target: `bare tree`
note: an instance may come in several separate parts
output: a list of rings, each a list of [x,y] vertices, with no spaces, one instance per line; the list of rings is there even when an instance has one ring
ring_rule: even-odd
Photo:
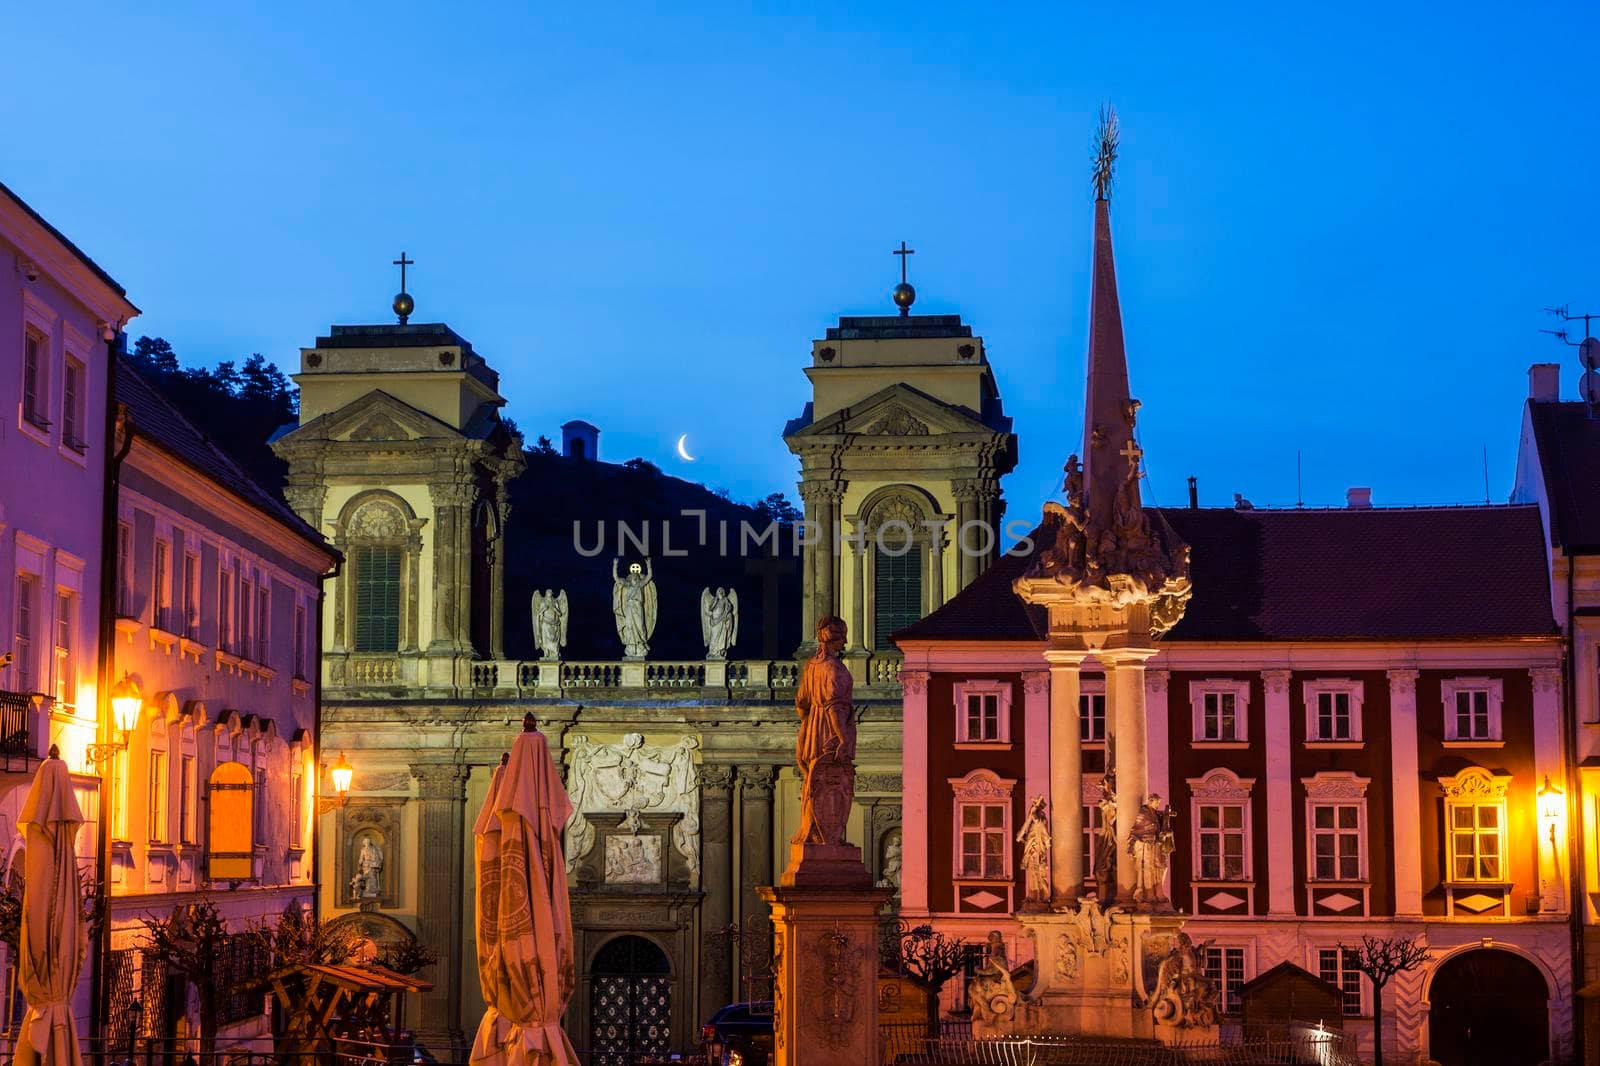
[[[885,923],[880,938],[880,954],[885,965],[907,979],[927,996],[927,1035],[936,1040],[939,1036],[939,997],[943,988],[951,979],[964,972],[967,958],[967,945],[965,941],[947,937],[926,924],[913,926],[902,920]]]
[[[1413,938],[1401,936],[1386,938],[1363,935],[1360,945],[1356,947],[1339,944],[1346,964],[1360,971],[1368,977],[1373,987],[1374,1066],[1383,1066],[1383,1011],[1382,992],[1384,987],[1395,974],[1416,970],[1426,959],[1426,949]]]
[[[176,906],[167,917],[147,916],[142,920],[146,928],[146,938],[141,948],[162,960],[168,969],[182,974],[195,989],[198,1001],[201,1059],[205,1064],[214,1062],[220,1009],[230,990],[223,987],[225,955],[232,935],[213,902],[205,897],[196,902]]]

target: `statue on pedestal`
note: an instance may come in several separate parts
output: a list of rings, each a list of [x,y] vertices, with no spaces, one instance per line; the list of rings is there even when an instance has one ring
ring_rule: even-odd
[[[1117,831],[1116,822],[1117,799],[1115,792],[1115,769],[1107,769],[1102,782],[1102,796],[1098,805],[1101,817],[1100,833],[1095,845],[1095,876],[1098,899],[1107,905],[1116,898]]]
[[[382,874],[384,863],[383,852],[371,835],[363,836],[356,862],[356,872],[350,883],[351,895],[359,902],[379,899],[382,894]]]
[[[617,560],[613,559],[613,610],[618,634],[624,646],[624,658],[642,661],[648,654],[648,643],[655,627],[657,614],[657,594],[650,560],[646,559],[643,565],[636,563],[630,564],[626,576],[619,576]]]
[[[991,931],[988,935],[984,959],[968,985],[968,997],[975,1025],[994,1025],[1010,1019],[1016,1010],[1020,996],[1013,980],[1003,937],[999,931]]]
[[[1020,863],[1025,876],[1025,904],[1043,906],[1048,906],[1051,898],[1051,839],[1045,797],[1036,795],[1031,802],[1028,815],[1016,839],[1022,846]]]
[[[703,639],[707,647],[706,659],[712,661],[724,660],[737,638],[739,616],[737,591],[719,587],[714,591],[708,587],[703,590],[701,600],[701,618]]]
[[[1128,849],[1135,865],[1134,903],[1139,904],[1158,904],[1166,902],[1163,885],[1170,858],[1176,846],[1172,825],[1173,814],[1158,794],[1152,793],[1146,797],[1129,832]]]
[[[535,644],[542,661],[552,662],[560,660],[560,651],[567,641],[568,603],[565,591],[556,592],[547,589],[542,592],[536,590],[532,597],[532,614]]]
[[[1202,960],[1205,945],[1196,946],[1187,933],[1179,930],[1171,946],[1159,964],[1155,991],[1151,997],[1150,1006],[1158,1023],[1182,1028],[1214,1026],[1217,1022],[1218,1006],[1218,989],[1215,981],[1205,975]]]
[[[853,682],[848,669],[839,659],[848,633],[844,620],[828,615],[817,622],[818,649],[805,664],[797,686],[796,706],[800,721],[795,755],[802,782],[800,825],[792,843],[845,846],[845,831],[853,800],[856,733],[853,711]]]

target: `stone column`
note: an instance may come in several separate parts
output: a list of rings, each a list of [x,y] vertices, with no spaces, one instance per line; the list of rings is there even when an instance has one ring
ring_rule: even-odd
[[[420,638],[419,633],[420,570],[422,539],[417,531],[423,523],[414,519],[416,526],[409,537],[403,557],[403,572],[404,610],[401,647],[402,652],[416,653]]]
[[[1420,831],[1420,796],[1416,704],[1416,684],[1419,671],[1412,669],[1388,670],[1390,718],[1391,804],[1395,885],[1395,911],[1397,916],[1420,916],[1422,912],[1421,867],[1423,859]]]
[[[741,898],[741,924],[752,915],[764,915],[768,910],[757,892],[758,886],[773,884],[773,796],[776,767],[770,765],[741,766],[737,771],[742,817],[740,876]]]
[[[820,526],[819,542],[816,551],[815,614],[817,618],[837,613],[835,590],[836,557],[835,552],[835,527],[839,492],[831,486],[821,488],[817,505],[818,519]]]
[[[816,621],[818,617],[815,583],[817,537],[818,491],[816,483],[801,481],[798,491],[801,498],[803,511],[801,571],[803,580],[802,597],[802,628],[800,648],[802,652],[813,647],[815,643]]]
[[[1117,875],[1119,900],[1131,900],[1135,884],[1135,866],[1128,853],[1129,834],[1148,791],[1148,779],[1144,663],[1155,652],[1143,649],[1117,649],[1098,653],[1106,674],[1107,717],[1115,717],[1115,754],[1118,858]]]
[[[929,542],[930,568],[930,597],[933,610],[945,603],[944,586],[944,567],[943,560],[945,545],[944,527],[942,522],[930,530]]]
[[[449,481],[430,483],[429,490],[434,506],[433,535],[433,633],[428,653],[438,655],[453,655],[467,646],[467,640],[460,624],[469,601],[469,593],[461,581],[462,557],[468,550],[470,542],[462,537],[463,518],[471,492],[469,487]]]
[[[977,519],[977,489],[971,481],[963,480],[953,483],[953,494],[957,504],[956,533],[954,544],[958,559],[957,578],[959,588],[966,588],[978,574],[978,559],[974,553],[978,542],[978,533],[968,526]]]
[[[343,537],[339,536],[334,539],[334,546],[345,558],[345,562],[338,572],[330,592],[334,605],[331,650],[335,653],[345,653],[353,642],[347,635],[347,627],[346,598],[353,584],[352,575],[352,563],[349,557],[349,544]],[[218,645],[222,643],[219,634]]]
[[[1290,758],[1270,755],[1266,760],[1265,809],[1267,832],[1267,853],[1265,865],[1256,867],[1257,879],[1264,870],[1268,886],[1268,914],[1290,916],[1296,913],[1294,849],[1296,814],[1292,800],[1292,770]],[[1287,753],[1291,751],[1290,692],[1291,670],[1268,670],[1262,672],[1264,693],[1264,742],[1267,753]]]
[[[420,1034],[427,1034],[437,1050],[458,1051],[463,1048],[461,1009],[461,965],[463,958],[462,916],[465,813],[465,784],[471,769],[461,764],[419,763],[409,767],[418,784],[418,839],[417,870],[424,872],[425,887],[418,895],[417,921],[419,941],[436,952],[440,961],[429,976],[434,988],[421,994],[420,1013],[417,1025]]]
[[[1529,672],[1533,691],[1533,730],[1536,792],[1544,788],[1546,780],[1563,792],[1563,816],[1571,809],[1565,801],[1571,797],[1572,786],[1565,776],[1562,757],[1561,669],[1553,665],[1532,668]],[[1553,914],[1565,910],[1565,816],[1556,827],[1554,840],[1541,810],[1536,823],[1539,836],[1538,864],[1540,913]]]
[[[852,564],[852,605],[849,636],[852,648],[865,648],[865,553],[867,540],[860,524],[856,528],[857,536],[851,552]]]
[[[700,767],[701,841],[701,888],[705,894],[701,908],[701,961],[698,1018],[709,1018],[714,1011],[727,1003],[741,999],[732,992],[731,942],[717,934],[732,923],[732,829],[731,804],[734,775],[731,766],[707,763]]]
[[[1050,676],[1050,703],[1049,734],[1052,892],[1055,903],[1064,904],[1075,902],[1083,882],[1083,820],[1081,735],[1079,717],[1080,674],[1084,653],[1051,648],[1044,653]]]

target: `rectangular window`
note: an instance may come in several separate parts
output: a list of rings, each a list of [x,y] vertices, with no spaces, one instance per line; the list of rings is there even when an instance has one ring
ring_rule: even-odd
[[[300,755],[296,753],[293,757],[295,761],[295,767],[291,775],[290,848],[302,847],[303,831],[304,777],[299,768]]]
[[[293,639],[293,677],[303,680],[307,679],[307,618],[306,607],[302,604],[296,604]]]
[[[18,692],[31,693],[36,691],[36,619],[38,580],[36,576],[28,574],[18,574],[16,588],[15,663]]]
[[[396,652],[399,646],[401,596],[400,579],[402,550],[398,547],[367,546],[355,549],[356,616],[355,635],[355,650],[361,652]]]
[[[925,567],[924,546],[916,543],[908,550],[895,554],[881,547],[873,548],[874,581],[874,642],[878,650],[893,650],[892,633],[917,621],[922,617],[922,577]],[[892,531],[886,535],[886,541],[896,552],[905,542]]]
[[[170,573],[170,546],[166,541],[156,540],[155,547],[153,583],[153,627],[166,632],[172,632]]]
[[[1105,727],[1106,699],[1103,693],[1081,693],[1079,699],[1080,723],[1080,740],[1085,743],[1096,743],[1105,741]]]
[[[1243,880],[1245,876],[1245,853],[1244,808],[1238,804],[1200,804],[1198,810],[1199,874],[1200,880],[1234,881]]]
[[[218,645],[222,650],[232,653],[236,651],[233,638],[234,630],[233,604],[234,588],[234,577],[233,572],[219,565],[218,639]]]
[[[1499,882],[1505,880],[1502,862],[1502,841],[1503,820],[1501,806],[1497,803],[1478,804],[1454,803],[1449,806],[1450,824],[1451,879],[1455,881],[1482,881]]]
[[[65,362],[63,385],[62,420],[62,438],[65,445],[81,453],[86,450],[84,431],[84,403],[85,369],[83,364],[69,356]]]
[[[1491,733],[1489,701],[1489,692],[1484,689],[1460,689],[1455,692],[1455,724],[1454,739],[1465,740],[1492,740]]]
[[[263,664],[269,663],[270,653],[270,589],[267,579],[263,576],[257,591],[257,609],[256,630],[257,646],[254,660]]]
[[[133,617],[133,611],[131,606],[133,581],[132,568],[133,559],[132,546],[132,526],[126,523],[119,523],[117,530],[117,613],[119,617]]]
[[[995,693],[968,693],[966,697],[966,723],[965,740],[977,742],[994,741],[999,740],[999,696]]]
[[[54,652],[54,694],[57,704],[67,708],[75,707],[76,684],[73,654],[73,637],[76,620],[76,596],[71,592],[58,590],[56,601],[56,614]]]
[[[167,753],[163,751],[152,751],[150,755],[149,774],[149,819],[148,836],[151,843],[167,843]]]
[[[1343,1013],[1348,1016],[1358,1016],[1362,1012],[1361,989],[1361,972],[1354,967],[1354,960],[1350,952],[1337,948],[1318,949],[1318,974],[1321,979],[1341,990],[1343,997]]]
[[[1082,867],[1086,878],[1092,877],[1097,872],[1097,856],[1099,837],[1103,825],[1100,807],[1096,804],[1085,804],[1083,808],[1083,843],[1084,855]]]
[[[200,558],[198,554],[186,552],[184,556],[183,567],[183,637],[192,640],[198,640],[200,612]]]
[[[1361,875],[1361,849],[1360,808],[1354,804],[1328,803],[1312,805],[1313,875],[1316,880],[1359,880]]]
[[[1241,739],[1237,713],[1237,695],[1233,692],[1206,692],[1203,698],[1203,710],[1201,739],[1211,741],[1236,741]]]
[[[1316,731],[1314,739],[1324,741],[1350,741],[1353,737],[1350,692],[1321,691],[1317,694]]]
[[[23,371],[22,414],[28,422],[41,429],[48,429],[50,423],[45,413],[48,401],[47,342],[43,335],[28,329],[25,333],[24,346]]]
[[[1219,1000],[1223,1013],[1236,1015],[1241,1009],[1240,990],[1245,983],[1245,952],[1243,947],[1210,947],[1205,950],[1204,965],[1204,974],[1215,982],[1219,993]]]
[[[239,581],[238,606],[237,654],[244,658],[250,658],[254,655],[252,617],[254,609],[253,583],[244,576],[244,571],[242,567]]]
[[[180,770],[180,841],[186,844],[197,843],[197,781],[196,760],[194,756],[185,754],[181,757]]]
[[[969,878],[1004,879],[1007,875],[1004,862],[1006,835],[1006,807],[1002,804],[968,803],[960,805],[961,839],[960,876]]]

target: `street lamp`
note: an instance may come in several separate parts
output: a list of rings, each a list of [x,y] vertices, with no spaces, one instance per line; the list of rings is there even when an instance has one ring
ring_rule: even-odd
[[[336,762],[328,769],[335,795],[332,799],[319,797],[319,813],[326,813],[336,807],[341,808],[347,804],[353,779],[354,768],[349,762],[344,752],[341,751]]]
[[[87,750],[87,758],[96,765],[110,760],[128,747],[129,737],[133,730],[137,728],[143,707],[143,697],[137,684],[126,671],[122,678],[112,686],[110,697],[114,726],[121,740],[100,744],[91,744]]]
[[[1552,783],[1547,773],[1541,788],[1537,794],[1540,820],[1545,825],[1553,852],[1557,847],[1557,831],[1564,814],[1564,792]]]

